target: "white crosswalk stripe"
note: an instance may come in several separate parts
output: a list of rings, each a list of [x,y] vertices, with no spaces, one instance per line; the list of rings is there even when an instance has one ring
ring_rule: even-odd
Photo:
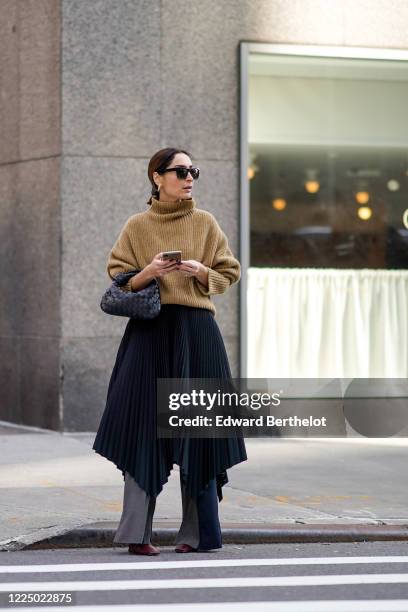
[[[408,556],[396,556],[385,556],[331,557],[308,557],[292,558],[240,559],[204,560],[145,562],[127,562],[59,564],[39,565],[20,565],[0,566],[0,574],[15,573],[46,573],[127,570],[177,569],[190,568],[235,567],[264,566],[280,566],[352,564],[404,563],[408,563]]]
[[[237,589],[238,594],[240,589],[284,587],[310,587],[348,585],[379,585],[408,584],[408,572],[385,573],[343,574],[272,576],[250,576],[232,577],[187,578],[173,577],[169,579],[158,578],[148,579],[145,571],[154,570],[181,569],[186,576],[186,570],[201,568],[230,568],[283,567],[295,567],[322,566],[346,566],[354,564],[370,566],[377,564],[408,564],[408,556],[398,555],[379,556],[297,557],[292,558],[208,559],[170,561],[138,561],[99,563],[67,563],[32,565],[0,565],[0,572],[3,576],[15,574],[28,574],[109,571],[133,571],[133,580],[114,579],[104,580],[71,580],[12,582],[0,583],[0,593],[81,592],[162,591],[171,590],[173,601],[175,591],[186,589]],[[215,605],[224,612],[262,611],[271,612],[353,612],[408,612],[408,599],[368,600],[316,600],[276,601],[276,595],[274,601],[190,603],[131,604],[81,605],[75,607],[75,612],[91,612],[103,609],[121,612],[132,609],[141,612],[171,612],[171,607],[192,612],[209,612],[209,607]],[[37,604],[34,609],[38,612],[50,609]],[[53,606],[52,611],[66,610],[67,606]]]
[[[32,592],[45,591],[96,591],[129,590],[143,590],[225,588],[272,587],[286,586],[290,587],[301,586],[342,585],[393,584],[408,584],[408,573],[388,574],[381,574],[328,575],[313,575],[266,577],[213,578],[172,579],[95,581],[75,581],[4,583],[0,583],[0,592],[13,591],[28,591]]]

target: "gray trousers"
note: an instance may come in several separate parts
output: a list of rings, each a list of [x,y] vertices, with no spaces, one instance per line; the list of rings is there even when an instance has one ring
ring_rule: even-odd
[[[152,532],[153,515],[155,510],[156,502],[156,497],[151,497],[140,487],[129,473],[125,471],[125,482],[122,515],[113,542],[116,543],[150,543]],[[183,514],[182,523],[179,530],[176,541],[176,545],[183,543],[198,548],[200,537],[197,504],[192,498],[187,495],[185,488],[182,482],[180,473],[180,483],[182,499],[182,510]]]

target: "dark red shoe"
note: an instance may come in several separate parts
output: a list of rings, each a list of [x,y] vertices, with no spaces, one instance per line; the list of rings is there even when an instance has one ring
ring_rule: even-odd
[[[149,556],[156,555],[160,554],[160,550],[152,545],[150,544],[138,544],[131,543],[129,546],[128,552],[131,554],[140,555],[147,555]]]
[[[180,544],[176,546],[175,551],[179,553],[184,553],[195,552],[199,549],[195,548],[194,548],[187,544]]]

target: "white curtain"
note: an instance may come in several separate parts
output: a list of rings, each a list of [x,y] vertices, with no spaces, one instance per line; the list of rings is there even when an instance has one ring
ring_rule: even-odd
[[[266,268],[250,267],[248,271],[247,309],[248,315],[248,337],[247,378],[308,378],[366,378],[377,377],[404,378],[408,376],[408,270],[360,269]]]

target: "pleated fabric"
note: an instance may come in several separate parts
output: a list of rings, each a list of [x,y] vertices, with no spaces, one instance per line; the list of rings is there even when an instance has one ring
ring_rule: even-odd
[[[157,378],[231,378],[229,362],[222,336],[214,315],[210,310],[177,304],[162,304],[159,316],[151,320],[129,319],[119,346],[108,388],[106,404],[93,445],[93,450],[113,462],[122,472],[124,479],[126,470],[149,496],[157,496],[166,482],[175,463],[180,466],[180,475],[190,496],[195,499],[207,490],[212,480],[216,479],[218,500],[222,501],[222,488],[228,481],[227,469],[247,459],[245,444],[242,437],[226,438],[192,438],[174,439],[156,438],[156,404]]]

